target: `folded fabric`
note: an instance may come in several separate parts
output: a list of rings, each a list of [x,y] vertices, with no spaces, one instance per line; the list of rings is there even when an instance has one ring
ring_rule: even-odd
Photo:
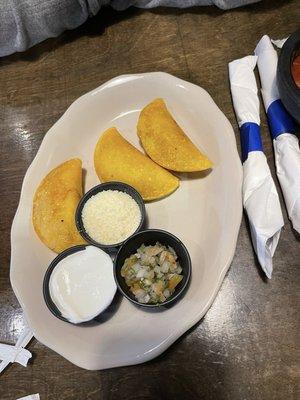
[[[260,264],[267,277],[271,278],[273,267],[272,258],[278,243],[281,229],[284,224],[278,195],[266,158],[263,151],[260,133],[259,101],[257,93],[257,87],[254,73],[253,71],[256,65],[257,56],[248,56],[229,63],[229,73],[231,90],[234,107],[240,129],[240,134],[242,151],[243,173],[243,204],[248,216],[253,244],[256,253]]]
[[[280,99],[277,84],[276,76],[278,57],[269,37],[265,35],[260,40],[254,52],[258,57],[258,66],[262,89],[262,93],[264,104],[268,119],[274,147],[275,158],[277,175],[282,189],[289,217],[292,222],[294,229],[300,233],[300,155],[299,142],[297,136],[293,134],[295,130],[294,122],[285,109]]]
[[[0,360],[2,360],[0,364],[0,373],[11,363],[16,362],[24,366],[27,366],[28,360],[33,356],[29,351],[24,348],[30,341],[33,337],[33,334],[29,327],[26,324],[25,330],[18,339],[16,345],[9,345],[0,343]]]
[[[281,49],[288,38],[287,36],[286,38],[275,40],[276,39],[271,39],[271,41],[277,48]]]
[[[215,5],[223,9],[227,9],[242,6],[246,4],[254,3],[261,0],[6,0],[0,2],[0,57],[25,50],[30,47],[48,38],[57,36],[66,30],[73,29],[81,25],[90,17],[96,15],[103,6],[110,5],[118,10],[123,10],[131,6],[143,8],[151,8],[160,6],[177,7],[182,8],[196,6],[211,5]]]

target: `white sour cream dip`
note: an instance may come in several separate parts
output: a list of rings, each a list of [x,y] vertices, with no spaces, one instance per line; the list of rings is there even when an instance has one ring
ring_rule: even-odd
[[[116,292],[116,285],[113,274],[113,264],[109,255],[99,248],[92,246],[87,246],[84,250],[71,254],[60,261],[55,267],[50,277],[49,284],[49,291],[52,300],[63,316],[71,322],[75,324],[91,320],[98,315],[108,307],[112,301]]]

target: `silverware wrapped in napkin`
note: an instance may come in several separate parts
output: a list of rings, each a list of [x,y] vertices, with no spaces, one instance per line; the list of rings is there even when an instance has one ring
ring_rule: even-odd
[[[234,107],[240,129],[243,169],[244,176],[243,183],[243,204],[248,216],[253,244],[256,253],[260,264],[267,277],[271,278],[273,267],[272,258],[278,243],[281,229],[284,224],[278,195],[262,146],[260,131],[259,102],[257,91],[257,86],[253,70],[256,66],[257,56],[248,56],[229,63],[229,73],[231,90]]]
[[[300,233],[300,156],[299,141],[297,137],[294,133],[295,129],[294,122],[285,109],[280,99],[277,84],[276,73],[277,69],[278,57],[269,37],[265,35],[260,40],[255,50],[255,54],[259,57],[257,61],[262,88],[261,90],[265,108],[269,123],[274,149],[277,175],[282,189],[289,217],[292,222],[294,229]]]

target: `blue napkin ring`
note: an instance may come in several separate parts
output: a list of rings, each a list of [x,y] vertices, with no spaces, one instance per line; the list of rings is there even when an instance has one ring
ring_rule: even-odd
[[[276,139],[280,134],[285,133],[294,133],[295,129],[294,123],[292,118],[287,112],[282,103],[280,99],[278,99],[271,103],[267,111],[268,120],[270,128],[272,139]]]
[[[260,131],[260,127],[258,124],[251,122],[245,122],[240,128],[241,147],[242,153],[242,162],[244,163],[248,157],[249,152],[254,151],[263,151],[262,143],[261,138]]]

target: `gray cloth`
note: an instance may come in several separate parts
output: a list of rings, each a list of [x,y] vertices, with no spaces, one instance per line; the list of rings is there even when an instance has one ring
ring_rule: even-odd
[[[143,8],[151,8],[160,6],[186,8],[187,7],[206,5],[215,5],[222,9],[228,9],[259,1],[260,0],[0,0],[0,57],[6,56],[15,52],[20,52],[48,38],[57,36],[64,31],[69,29],[73,29],[85,22],[88,18],[97,14],[102,6],[109,5],[118,10],[123,10],[131,6]]]

